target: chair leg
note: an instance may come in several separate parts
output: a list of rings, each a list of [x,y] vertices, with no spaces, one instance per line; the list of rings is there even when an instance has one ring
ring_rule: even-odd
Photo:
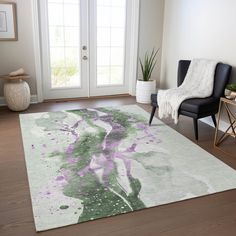
[[[152,110],[149,122],[149,126],[151,126],[152,121],[156,111],[156,106],[154,106],[153,105]]]
[[[215,127],[217,127],[217,124],[215,115],[213,115],[211,116]]]
[[[194,124],[195,138],[197,141],[198,139],[198,119],[193,119]]]

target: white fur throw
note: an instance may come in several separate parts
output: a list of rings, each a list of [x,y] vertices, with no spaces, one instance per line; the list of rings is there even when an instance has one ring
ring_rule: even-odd
[[[213,91],[214,81],[214,76],[217,63],[216,61],[204,59],[193,59],[189,67],[187,74],[183,83],[180,87],[166,90],[159,90],[158,93],[157,98],[159,109],[159,118],[165,118],[171,116],[176,124],[178,123],[178,111],[181,104],[184,100],[194,98],[203,98],[211,96]]]

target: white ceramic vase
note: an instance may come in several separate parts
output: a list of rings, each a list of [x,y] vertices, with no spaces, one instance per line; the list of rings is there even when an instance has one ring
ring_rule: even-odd
[[[151,94],[156,92],[156,80],[145,81],[141,80],[137,80],[136,91],[136,99],[137,103],[148,104],[152,103],[151,102]]]
[[[4,94],[6,102],[10,110],[15,111],[21,111],[25,110],[29,107],[30,103],[30,89],[28,84],[27,83],[27,82],[20,80],[12,80],[14,81],[6,82],[4,85]]]

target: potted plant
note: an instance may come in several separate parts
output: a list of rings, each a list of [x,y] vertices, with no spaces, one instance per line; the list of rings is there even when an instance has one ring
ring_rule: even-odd
[[[226,84],[225,92],[225,96],[228,98],[232,99],[236,97],[236,84],[228,84],[227,86]]]
[[[159,49],[155,51],[155,49],[154,48],[149,56],[148,52],[146,53],[143,62],[140,58],[139,60],[142,72],[142,79],[138,79],[137,81],[136,92],[136,101],[139,103],[150,103],[151,101],[151,94],[156,92],[156,80],[152,80],[151,77],[152,73],[157,61],[156,58]]]

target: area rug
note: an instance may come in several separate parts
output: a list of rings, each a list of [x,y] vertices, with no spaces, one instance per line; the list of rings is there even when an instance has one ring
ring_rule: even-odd
[[[37,231],[41,231],[111,216],[160,205],[197,197],[236,188],[236,171],[214,157],[157,119],[154,119],[152,127],[148,126],[149,114],[136,105],[111,108],[86,109],[71,111],[51,112],[20,115],[20,120],[29,182],[35,223]]]

